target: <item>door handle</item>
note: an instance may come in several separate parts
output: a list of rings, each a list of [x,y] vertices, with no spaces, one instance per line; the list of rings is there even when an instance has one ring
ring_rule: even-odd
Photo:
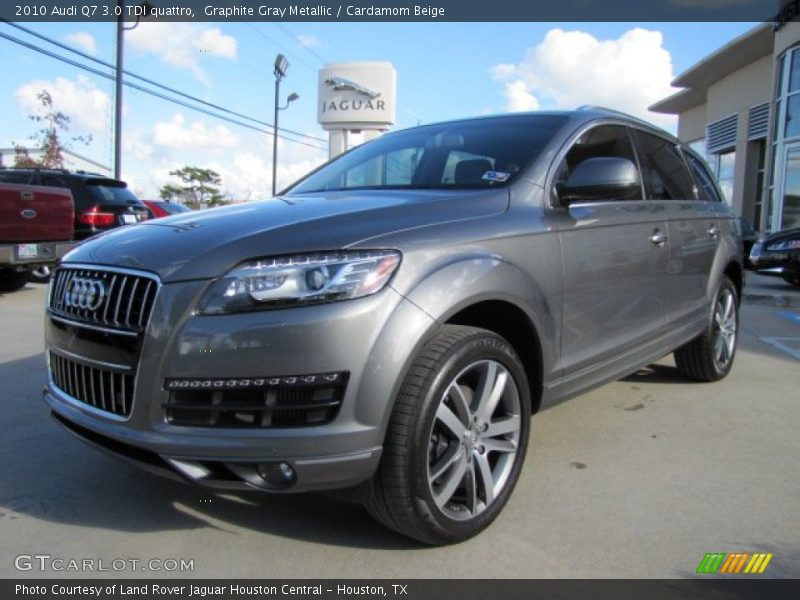
[[[709,226],[708,230],[707,230],[710,237],[714,238],[718,238],[720,234],[720,228],[713,224]]]
[[[649,238],[650,242],[657,246],[661,246],[666,242],[668,238],[667,234],[658,229],[656,229]]]

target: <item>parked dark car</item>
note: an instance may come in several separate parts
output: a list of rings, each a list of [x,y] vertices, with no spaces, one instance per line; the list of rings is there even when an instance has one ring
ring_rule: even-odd
[[[71,190],[75,208],[74,240],[83,240],[102,232],[120,226],[139,223],[149,218],[147,207],[128,189],[125,182],[113,179],[100,174],[81,171],[70,171],[58,169],[0,169],[0,182],[63,188]]]
[[[678,370],[689,379],[708,382],[723,379],[733,366],[738,336],[738,308],[743,279],[740,230],[703,160],[671,135],[635,118],[609,110],[589,108],[577,111],[504,115],[427,125],[385,135],[345,153],[302,179],[277,198],[178,215],[111,232],[82,244],[65,257],[51,281],[45,326],[49,376],[44,399],[57,420],[78,437],[153,472],[221,490],[259,490],[270,494],[347,488],[385,526],[432,545],[471,538],[491,523],[509,499],[528,451],[531,412],[629,374],[673,352]]]
[[[753,270],[764,275],[779,277],[791,285],[800,286],[800,228],[796,228],[778,232],[759,240],[752,248],[749,259]]]
[[[184,205],[172,202],[168,202],[160,200],[143,200],[143,202],[148,209],[150,219],[165,217],[186,212],[190,212],[190,209]]]

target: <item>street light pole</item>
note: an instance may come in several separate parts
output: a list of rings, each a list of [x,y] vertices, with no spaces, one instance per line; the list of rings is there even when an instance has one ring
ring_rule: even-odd
[[[286,76],[289,66],[289,62],[283,54],[278,54],[275,60],[274,66],[275,84],[274,115],[273,146],[272,190],[272,195],[275,196],[277,192],[277,164],[279,111],[287,107],[290,103],[298,98],[297,94],[291,94],[287,100],[286,106],[282,107],[279,106],[280,81]]]
[[[115,106],[114,129],[114,179],[121,179],[121,139],[122,117],[123,73],[123,35],[124,29],[123,24],[125,5],[125,0],[117,0],[117,4],[119,11],[116,24],[116,58],[115,81]]]
[[[274,110],[273,148],[273,157],[272,180],[272,196],[276,196],[277,176],[277,162],[278,130],[279,108],[279,92],[281,77],[278,73],[277,67],[276,65],[275,76],[275,87]]]

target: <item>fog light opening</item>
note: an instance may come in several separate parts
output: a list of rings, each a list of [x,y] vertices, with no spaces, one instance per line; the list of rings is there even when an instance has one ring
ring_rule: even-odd
[[[297,479],[295,471],[289,463],[281,462],[258,463],[256,470],[258,474],[265,482],[266,486],[272,489],[285,489],[289,488],[295,484]]]

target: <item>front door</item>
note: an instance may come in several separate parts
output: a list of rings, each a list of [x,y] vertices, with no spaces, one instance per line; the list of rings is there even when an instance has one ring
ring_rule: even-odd
[[[561,357],[565,376],[588,373],[595,368],[601,368],[604,362],[631,351],[663,332],[665,328],[664,298],[666,269],[669,251],[665,238],[667,226],[663,213],[640,193],[632,198],[616,198],[572,203],[560,223],[564,286]],[[581,161],[594,157],[626,158],[637,164],[628,129],[618,125],[600,125],[586,132],[576,141],[558,168],[556,182],[564,180]]]

